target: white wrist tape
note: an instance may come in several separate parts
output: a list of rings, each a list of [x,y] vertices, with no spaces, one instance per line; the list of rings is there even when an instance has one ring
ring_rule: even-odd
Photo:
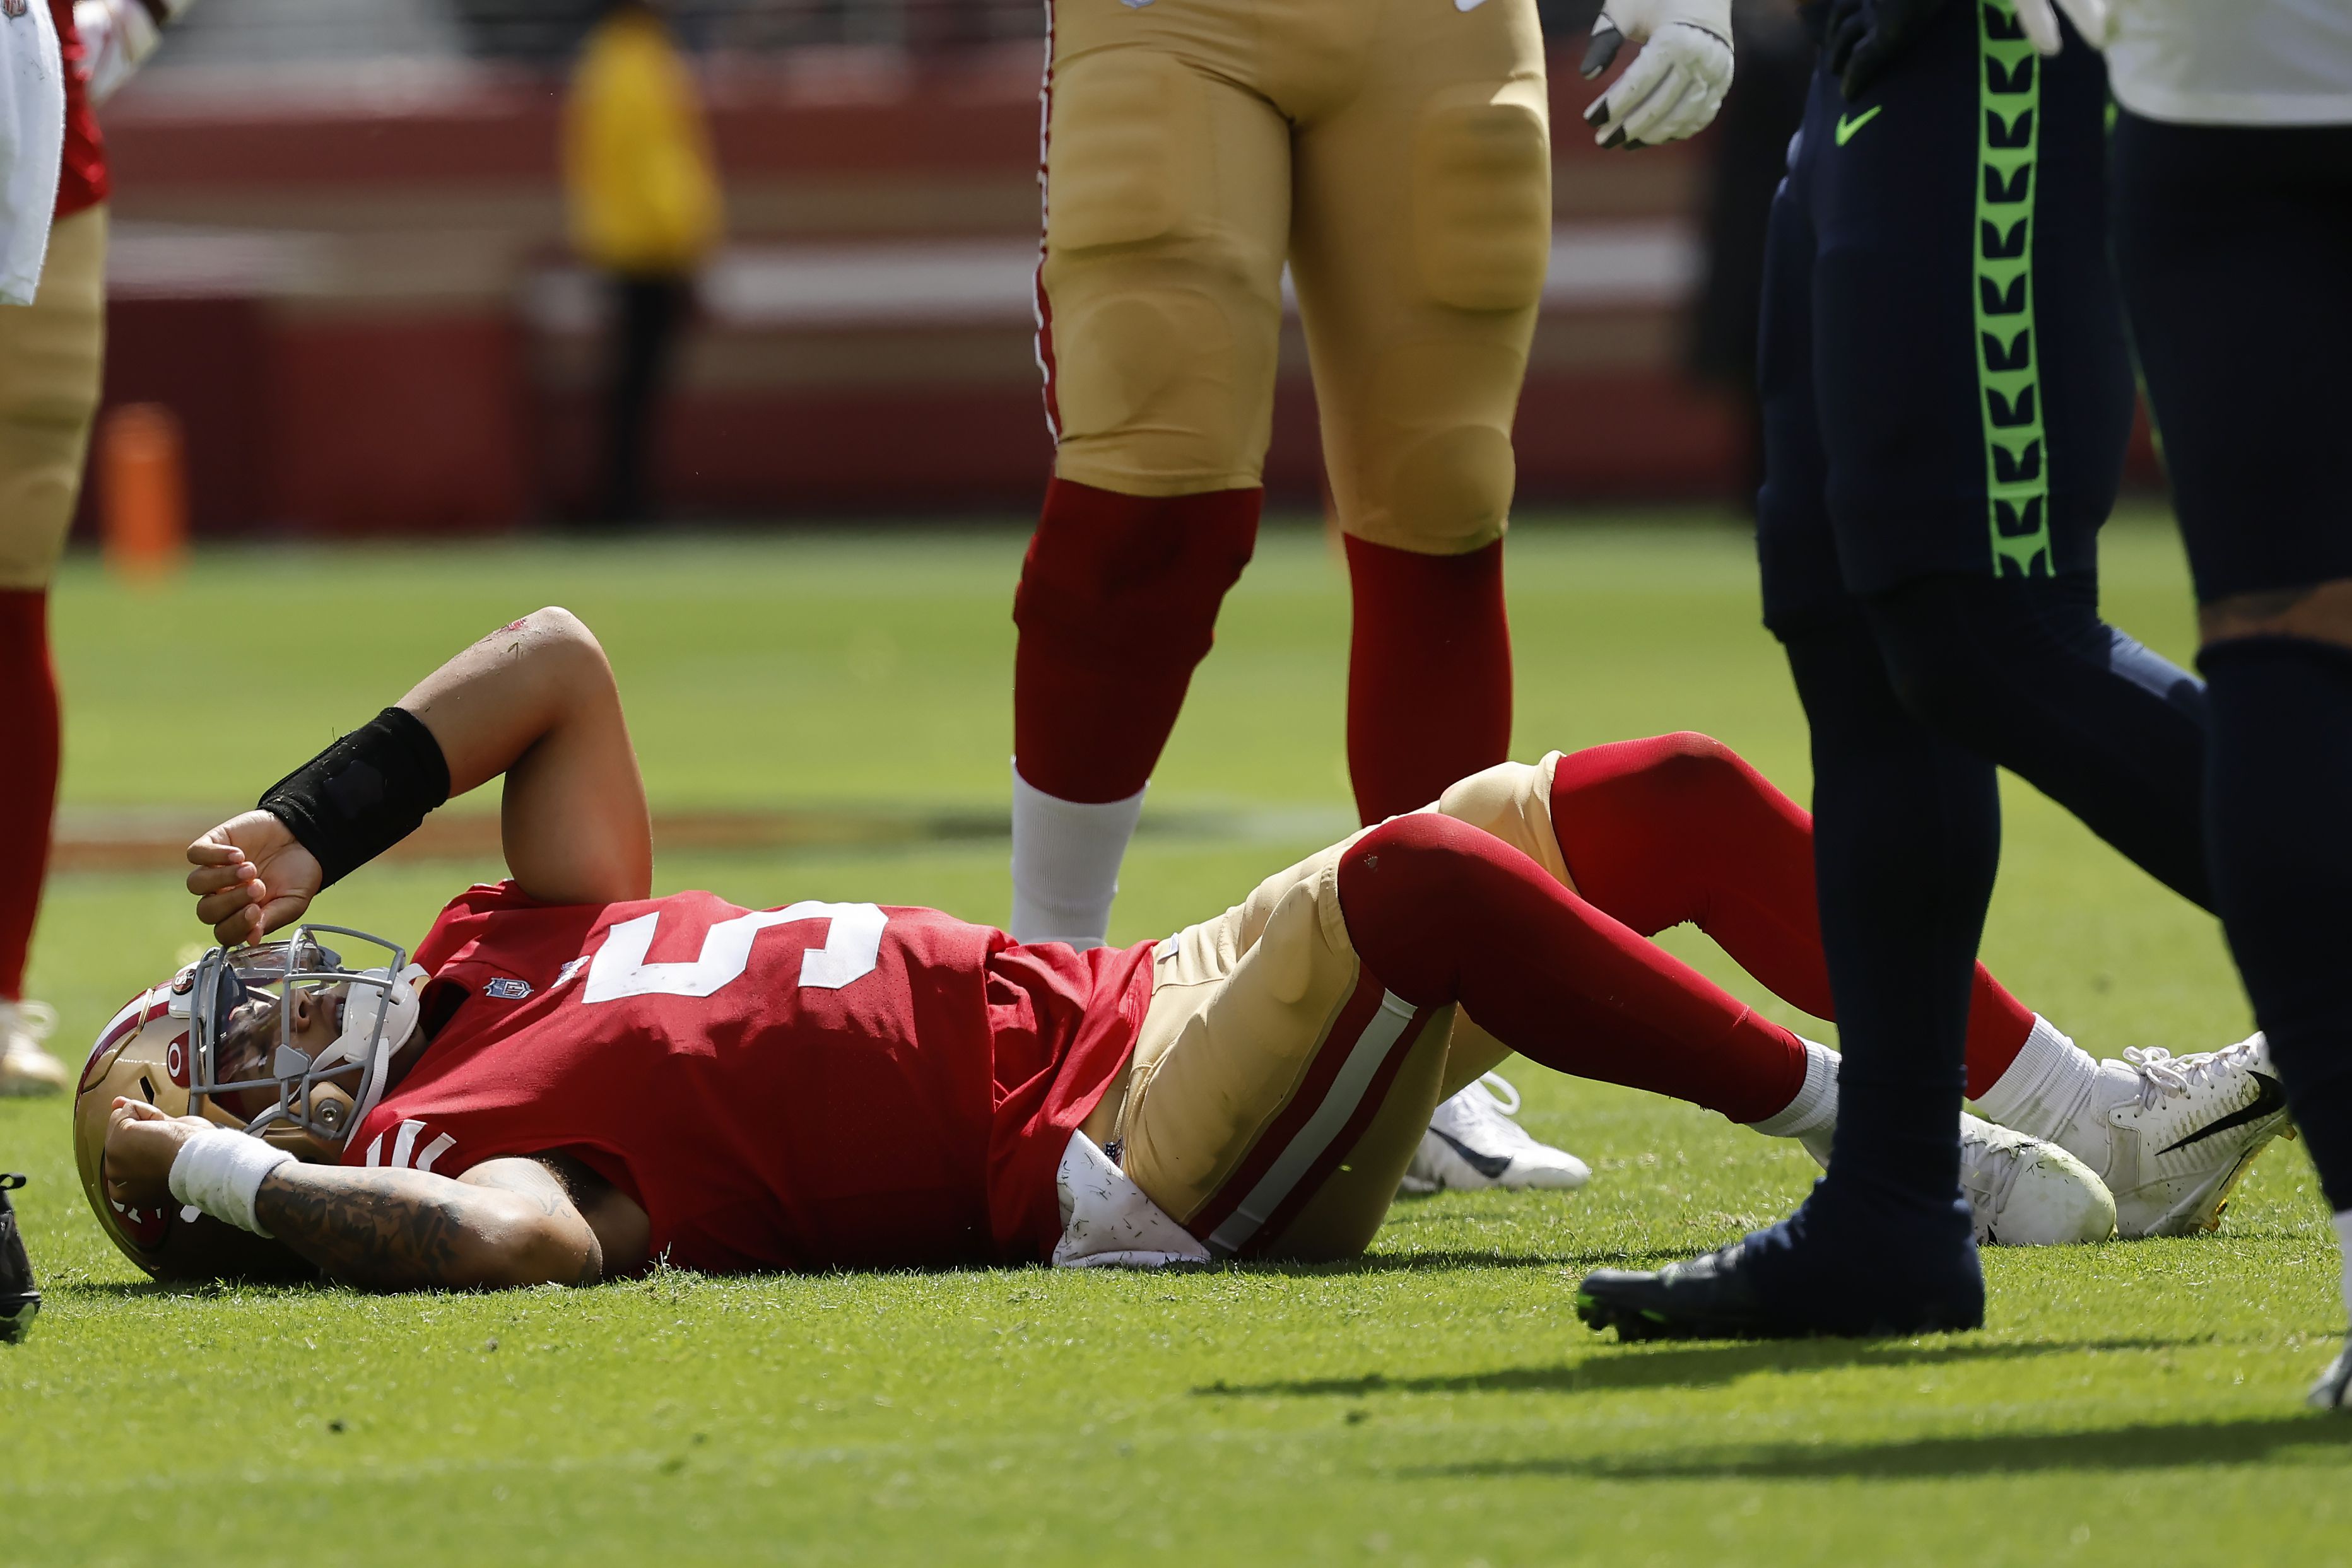
[[[193,1137],[177,1154],[169,1176],[169,1188],[176,1201],[264,1238],[270,1235],[255,1216],[255,1205],[258,1188],[266,1176],[296,1156],[255,1136],[215,1127]]]

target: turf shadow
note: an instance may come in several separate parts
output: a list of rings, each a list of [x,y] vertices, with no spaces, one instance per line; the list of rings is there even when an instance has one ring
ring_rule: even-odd
[[[1838,1367],[1890,1368],[1976,1361],[2005,1361],[2090,1351],[2164,1350],[2203,1342],[2200,1336],[2181,1339],[2136,1338],[1937,1345],[1901,1342],[1853,1342],[1828,1340],[1673,1347],[1622,1355],[1596,1355],[1576,1362],[1407,1377],[1373,1373],[1358,1377],[1286,1380],[1244,1385],[1221,1382],[1191,1389],[1195,1396],[1245,1397],[1360,1397],[1381,1393],[1584,1392],[1667,1387],[1698,1388],[1722,1385],[1760,1372],[1795,1372]]]
[[[1806,1479],[1920,1479],[2051,1471],[2131,1471],[2263,1463],[2297,1448],[2314,1449],[2313,1458],[2333,1460],[2352,1455],[2352,1421],[2314,1411],[2231,1421],[2187,1421],[2061,1432],[1995,1432],[1876,1444],[1791,1444],[1629,1455],[1548,1456],[1399,1469],[1397,1476],[1421,1479],[1540,1476],[1602,1480]]]

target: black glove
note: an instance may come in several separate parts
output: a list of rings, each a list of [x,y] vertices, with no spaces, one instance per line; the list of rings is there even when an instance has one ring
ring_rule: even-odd
[[[1823,33],[1824,57],[1831,71],[1839,78],[1843,93],[1847,101],[1856,101],[1946,5],[1948,0],[1830,0]]]

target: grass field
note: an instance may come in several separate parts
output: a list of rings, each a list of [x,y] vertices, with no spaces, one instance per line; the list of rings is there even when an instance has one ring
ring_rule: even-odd
[[[1566,1299],[1583,1269],[1706,1247],[1793,1204],[1811,1174],[1804,1156],[1685,1107],[1519,1066],[1528,1126],[1594,1165],[1584,1194],[1405,1201],[1360,1265],[1118,1277],[1020,1271],[715,1280],[672,1274],[583,1291],[378,1300],[339,1291],[158,1291],[113,1253],[83,1207],[58,1104],[0,1104],[0,1166],[34,1174],[21,1199],[48,1303],[29,1343],[0,1355],[0,1564],[174,1561],[429,1563],[1319,1562],[1441,1564],[2230,1563],[2352,1554],[2352,1428],[2303,1414],[2296,1399],[2344,1327],[2331,1236],[2299,1146],[2276,1145],[2212,1237],[1988,1257],[1991,1326],[1978,1335],[1856,1344],[1618,1348],[1579,1326]],[[54,612],[68,711],[68,805],[225,812],[478,632],[542,602],[569,604],[601,632],[621,675],[656,810],[888,804],[1002,810],[1017,531],[979,528],[907,535],[365,553],[209,552],[170,588],[138,592],[74,562]],[[1804,731],[1773,643],[1757,626],[1752,558],[1742,532],[1699,518],[1522,528],[1511,549],[1520,754],[1686,727],[1717,734],[1802,799]],[[1341,758],[1345,586],[1316,533],[1275,532],[1234,598],[1154,790],[1160,822],[1129,858],[1114,936],[1143,938],[1199,917],[1349,824]],[[2007,854],[1985,955],[2017,991],[2093,1049],[2217,1046],[2250,1027],[2216,930],[2025,789],[2009,788]],[[65,874],[51,883],[32,980],[64,1013],[64,1055],[201,935],[169,873]],[[663,857],[656,880],[764,905],[804,897],[932,904],[992,921],[1008,906],[1002,840],[824,852]],[[2177,544],[2154,518],[2111,530],[2109,612],[2162,651],[2185,654],[2189,619]],[[412,937],[477,864],[377,867],[321,901],[322,917]],[[1668,942],[1745,997],[1757,989],[1696,936]]]

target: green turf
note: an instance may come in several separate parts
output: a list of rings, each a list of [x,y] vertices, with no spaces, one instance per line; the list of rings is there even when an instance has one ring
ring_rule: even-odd
[[[1564,1302],[1580,1269],[1705,1246],[1785,1209],[1811,1175],[1803,1156],[1684,1107],[1520,1070],[1529,1126],[1592,1160],[1595,1183],[1578,1197],[1451,1197],[1402,1204],[1360,1267],[1112,1278],[1042,1271],[707,1281],[677,1274],[583,1292],[381,1301],[334,1292],[157,1292],[139,1287],[83,1211],[56,1105],[0,1105],[0,1166],[35,1174],[23,1203],[50,1302],[29,1343],[0,1354],[0,1564],[183,1560],[434,1562],[1297,1560],[1440,1564],[2225,1563],[2300,1547],[2298,1561],[2336,1561],[2351,1519],[2342,1428],[2294,1405],[2344,1322],[2328,1231],[2299,1147],[2268,1155],[2216,1237],[1989,1258],[1992,1327],[1978,1336],[1856,1345],[1618,1349],[1577,1326]],[[125,591],[78,560],[59,585],[55,621],[69,707],[68,804],[228,810],[469,637],[541,602],[566,602],[598,628],[621,674],[657,809],[892,802],[1002,808],[1017,532],[987,529],[877,538],[357,553],[215,552],[167,590]],[[1773,644],[1756,626],[1752,557],[1736,528],[1685,521],[1521,530],[1511,549],[1522,754],[1680,727],[1717,733],[1801,797],[1804,733]],[[1319,537],[1274,533],[1232,601],[1155,789],[1155,808],[1233,810],[1235,837],[1147,837],[1129,862],[1118,932],[1148,936],[1209,912],[1348,819],[1341,753],[1345,590]],[[2030,790],[2009,789],[2009,847],[1986,955],[2018,991],[2094,1048],[2211,1046],[2245,1031],[2245,1010],[2212,924],[2134,873]],[[61,1007],[68,1051],[199,934],[168,876],[69,874],[52,883],[33,986]],[[664,858],[659,879],[763,904],[806,897],[933,903],[987,920],[1006,907],[1002,842],[842,852]],[[2144,517],[2112,530],[2109,611],[2159,649],[2184,653],[2190,629],[2177,545]],[[366,873],[320,904],[328,918],[413,935],[469,867],[405,864]],[[1757,990],[1697,937],[1668,941],[1745,996]]]

